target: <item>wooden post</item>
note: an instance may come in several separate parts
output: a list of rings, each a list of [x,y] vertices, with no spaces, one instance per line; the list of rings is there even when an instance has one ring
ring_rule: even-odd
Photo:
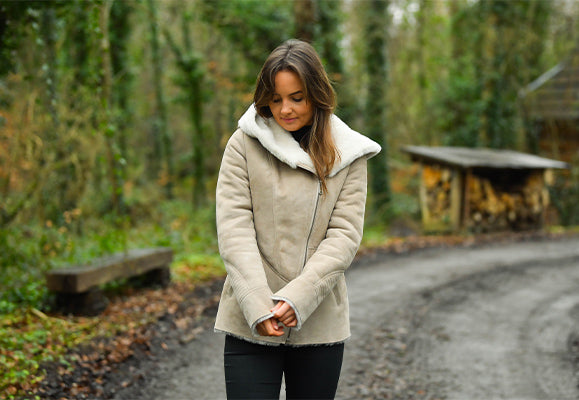
[[[467,168],[464,172],[464,176],[462,201],[463,205],[462,210],[462,229],[468,229],[471,221],[469,217],[470,211],[470,204],[469,206],[470,196],[469,191],[470,181],[472,178],[472,168]]]
[[[461,228],[461,222],[463,221],[461,213],[463,208],[462,199],[463,201],[463,192],[464,182],[462,171],[458,168],[452,168],[451,193],[451,201],[450,220],[452,228],[454,232],[458,232]]]
[[[428,197],[426,184],[424,180],[424,163],[420,163],[420,170],[421,174],[420,179],[420,189],[419,193],[421,212],[423,224],[423,227],[428,230],[431,226],[431,217],[430,212],[428,208]]]

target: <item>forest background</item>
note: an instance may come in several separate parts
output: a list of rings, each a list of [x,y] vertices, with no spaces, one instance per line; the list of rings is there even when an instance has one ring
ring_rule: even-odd
[[[294,36],[311,42],[320,54],[338,93],[337,115],[355,129],[383,144],[383,152],[370,162],[370,188],[365,241],[384,240],[396,225],[419,230],[417,169],[399,149],[404,145],[453,145],[538,151],[521,108],[519,90],[571,54],[577,45],[579,2],[571,0],[295,0],[128,0],[52,1],[3,1],[0,5],[0,271],[0,313],[15,316],[21,309],[49,310],[50,296],[44,285],[43,272],[58,266],[85,263],[101,255],[132,248],[170,246],[176,253],[175,272],[193,280],[224,273],[217,252],[214,219],[214,192],[222,151],[240,116],[251,103],[256,74],[270,51],[283,41]],[[577,167],[566,180],[565,190],[574,189],[575,197],[553,192],[563,223],[577,224]]]

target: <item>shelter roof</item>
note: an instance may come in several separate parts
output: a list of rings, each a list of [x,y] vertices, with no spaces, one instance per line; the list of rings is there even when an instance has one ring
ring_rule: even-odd
[[[569,164],[559,161],[545,158],[534,155],[508,150],[481,148],[449,147],[406,146],[401,149],[410,154],[413,160],[421,160],[456,166],[463,168],[485,168],[508,169],[567,169]]]

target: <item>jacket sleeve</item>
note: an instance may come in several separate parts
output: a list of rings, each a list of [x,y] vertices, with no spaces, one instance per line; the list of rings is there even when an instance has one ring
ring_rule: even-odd
[[[301,326],[330,292],[340,277],[350,265],[359,247],[362,237],[367,189],[367,181],[366,158],[362,157],[350,165],[348,174],[334,207],[325,237],[320,244],[315,252],[308,260],[301,274],[273,295],[273,300],[285,300],[294,308],[298,321],[296,329],[302,328]]]
[[[245,155],[244,134],[238,130],[229,141],[224,152],[217,183],[216,194],[216,220],[219,249],[222,258],[234,293],[246,320],[253,333],[257,335],[256,324],[274,315],[270,311],[275,304],[271,298],[272,292],[268,285],[259,250],[257,244],[253,215],[253,211],[247,166]]]

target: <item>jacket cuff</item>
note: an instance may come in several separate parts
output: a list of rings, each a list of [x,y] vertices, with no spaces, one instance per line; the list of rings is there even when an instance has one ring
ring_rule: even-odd
[[[301,315],[298,310],[297,308],[291,300],[286,297],[278,296],[273,294],[272,299],[275,301],[283,301],[290,305],[290,307],[294,310],[295,316],[296,314],[297,323],[296,327],[291,328],[296,330],[296,331],[301,329],[302,325],[302,320]]]
[[[254,331],[257,324],[262,321],[271,317],[273,314],[270,310],[273,308],[274,304],[270,297],[272,294],[269,288],[259,289],[247,294],[239,303],[244,316],[249,326]]]
[[[316,309],[319,303],[317,292],[314,286],[303,280],[298,277],[277,292],[273,294],[272,299],[281,299],[287,302],[294,310],[299,319],[297,320],[300,328]]]
[[[272,317],[273,317],[274,313],[270,312],[270,313],[263,316],[257,319],[251,326],[251,331],[254,337],[261,337],[257,330],[257,325],[262,322]]]

